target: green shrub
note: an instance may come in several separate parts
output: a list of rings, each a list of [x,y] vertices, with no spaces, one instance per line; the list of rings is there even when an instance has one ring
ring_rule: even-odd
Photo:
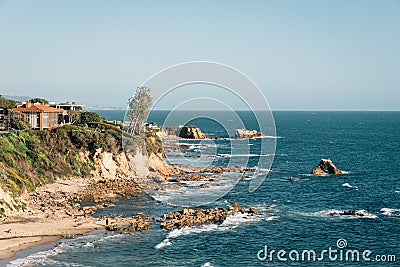
[[[92,123],[100,122],[101,121],[101,117],[98,113],[94,112],[82,112],[78,124],[83,125],[87,124]]]

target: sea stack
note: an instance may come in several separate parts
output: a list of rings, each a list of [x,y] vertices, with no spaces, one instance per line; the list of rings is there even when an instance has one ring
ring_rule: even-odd
[[[240,128],[242,129],[236,129],[235,132],[235,138],[241,138],[239,139],[248,138],[253,138],[258,137],[265,136],[264,134],[255,130],[248,130],[244,128]]]
[[[192,126],[182,126],[179,133],[179,137],[183,138],[192,139],[205,139],[205,135],[204,134],[198,127]]]
[[[312,169],[311,174],[341,174],[344,172],[336,167],[330,159],[321,159],[317,167]]]

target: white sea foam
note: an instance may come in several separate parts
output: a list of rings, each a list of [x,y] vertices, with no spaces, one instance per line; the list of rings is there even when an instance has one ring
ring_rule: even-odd
[[[210,262],[207,262],[202,265],[200,266],[203,267],[213,267]]]
[[[266,173],[273,171],[270,169],[258,167],[255,167],[255,170],[259,172],[268,172]]]
[[[7,263],[6,267],[13,267],[26,266],[36,264],[41,262],[46,261],[47,258],[53,255],[55,255],[59,253],[59,252],[56,248],[54,249],[45,251],[41,251],[27,256],[26,257],[17,259],[12,261],[8,264]]]
[[[396,190],[395,193],[400,193],[400,190]]]
[[[264,220],[268,221],[271,221],[279,219],[279,216],[269,216],[271,217],[268,217]]]
[[[215,156],[220,157],[230,157],[228,158],[237,157],[268,157],[275,156],[275,154],[218,154]]]
[[[285,137],[275,136],[271,136],[265,135],[267,136],[262,136],[258,138],[262,138],[277,139],[283,138]]]
[[[180,183],[188,186],[197,187],[208,183],[209,182],[203,181],[181,181]]]
[[[354,188],[359,188],[357,186],[353,186],[348,183],[343,183],[342,185],[343,187]]]
[[[315,217],[313,216],[320,217],[332,217],[349,218],[366,218],[373,219],[377,218],[377,215],[370,213],[366,210],[357,210],[357,215],[339,215],[342,214],[347,210],[327,209],[323,210],[314,212],[301,212],[297,213],[300,214],[304,216],[310,216]]]
[[[169,238],[165,239],[160,243],[155,246],[155,249],[160,249],[166,246],[170,246],[171,244],[170,240],[168,239]]]
[[[43,262],[46,262],[46,264],[51,264],[55,266],[61,264],[48,258],[58,254],[76,250],[89,249],[93,248],[98,243],[108,242],[111,240],[120,238],[122,236],[121,234],[111,235],[104,236],[103,234],[89,234],[91,235],[86,235],[67,240],[59,244],[54,248],[49,250],[37,252],[22,258],[17,259],[10,262],[7,266],[8,267],[24,266],[36,264]],[[75,263],[70,263],[66,265],[64,263],[63,266],[76,266],[78,267],[86,265],[83,265]]]
[[[328,173],[318,174],[313,174],[307,173],[305,174],[298,174],[301,176],[305,176],[309,177],[316,176],[329,176],[329,174]]]
[[[152,194],[153,198],[159,201],[170,203],[177,205],[187,205],[187,203],[191,203],[191,205],[197,206],[205,203],[206,200],[213,201],[221,197],[222,192],[228,192],[241,178],[241,173],[232,172],[234,173],[226,173],[219,175],[218,179],[214,181],[207,182],[208,187],[196,186],[192,187],[188,186],[183,186],[178,189],[166,189]]]
[[[199,143],[183,142],[172,140],[171,141],[167,141],[168,143],[172,143],[176,145],[180,145],[184,146],[185,145],[191,147],[214,147],[218,146],[212,141],[213,142],[206,142],[208,143],[203,142]],[[191,139],[194,140],[212,140],[210,139]]]
[[[400,217],[400,209],[384,208],[383,208],[379,211],[381,211],[383,215],[390,216]]]
[[[298,175],[305,176],[328,176],[333,175],[337,176],[334,174],[325,173],[319,174],[303,173],[304,174],[300,174]],[[349,174],[352,172],[348,171],[342,171],[343,174]]]
[[[61,263],[48,258],[57,254],[64,253],[79,250],[87,250],[89,251],[98,244],[109,242],[115,242],[120,240],[125,235],[119,234],[104,235],[102,232],[101,234],[91,234],[87,235],[79,236],[75,238],[66,240],[60,243],[54,248],[50,250],[37,252],[22,258],[20,258],[10,262],[6,267],[28,266],[44,262],[53,266],[59,266]],[[86,266],[71,262],[69,263],[62,263],[62,266],[72,266],[81,267]]]
[[[264,220],[269,221],[274,220],[278,218],[277,216],[272,216],[264,217],[261,215],[255,215],[236,213],[236,214],[228,216],[222,224],[209,224],[197,226],[189,227],[185,227],[180,229],[176,229],[168,233],[167,237],[161,242],[155,246],[155,249],[160,249],[166,246],[172,246],[171,239],[177,238],[181,236],[184,236],[196,234],[200,234],[205,232],[218,231],[224,231],[236,228],[243,224],[248,223],[252,223]]]

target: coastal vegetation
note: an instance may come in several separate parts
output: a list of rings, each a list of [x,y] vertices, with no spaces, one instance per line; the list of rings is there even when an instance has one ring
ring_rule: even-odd
[[[47,130],[41,131],[27,130],[9,133],[0,135],[0,185],[3,190],[10,193],[17,203],[21,194],[26,191],[32,191],[37,187],[52,182],[57,178],[66,178],[76,176],[82,177],[90,176],[95,167],[95,160],[99,153],[97,153],[99,149],[104,152],[109,152],[116,154],[122,152],[122,134],[121,127],[108,123],[104,120],[96,121],[86,119],[99,116],[96,112],[94,116],[91,111],[89,116],[84,115],[86,121],[81,121],[76,125],[65,125],[51,131]]]
[[[29,100],[29,102],[34,103],[50,104],[49,103],[49,101],[45,99],[41,98],[33,98]]]
[[[12,108],[16,105],[17,101],[13,100],[7,99],[0,95],[0,107],[3,108]]]
[[[24,121],[21,112],[10,112],[11,127],[16,130],[0,135],[0,189],[10,195],[14,201],[13,208],[4,200],[0,200],[0,217],[6,216],[5,208],[8,204],[8,209],[24,209],[24,205],[20,196],[25,192],[30,192],[43,185],[53,182],[57,179],[67,179],[73,177],[86,177],[95,175],[99,158],[102,157],[102,153],[112,153],[117,158],[123,151],[122,138],[123,132],[121,124],[112,123],[103,118],[96,112],[71,111],[69,111],[70,123],[54,129],[40,131],[34,130]],[[134,97],[130,99],[130,107],[131,129],[130,133],[124,132],[126,142],[148,156],[154,154],[159,157],[163,157],[162,141],[155,131],[144,131],[143,127],[148,114],[148,110],[151,104],[151,99],[148,88],[139,87]],[[0,98],[0,106],[7,107],[15,107],[16,101]],[[31,101],[49,102],[47,100],[35,98]],[[145,145],[143,149],[140,144]]]
[[[18,111],[10,111],[9,113],[10,125],[12,129],[24,131],[29,131],[31,128],[29,124],[23,120],[23,116],[22,112]]]

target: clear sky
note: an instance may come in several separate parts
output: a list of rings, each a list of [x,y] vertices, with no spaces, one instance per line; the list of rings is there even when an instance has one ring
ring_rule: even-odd
[[[58,101],[74,100],[88,105],[124,107],[133,90],[153,74],[171,65],[194,60],[215,61],[235,67],[253,79],[261,87],[273,110],[349,110],[400,110],[400,1],[393,0],[371,1],[366,0],[288,1],[120,1],[52,1],[37,1],[0,0],[0,94],[39,96]]]

